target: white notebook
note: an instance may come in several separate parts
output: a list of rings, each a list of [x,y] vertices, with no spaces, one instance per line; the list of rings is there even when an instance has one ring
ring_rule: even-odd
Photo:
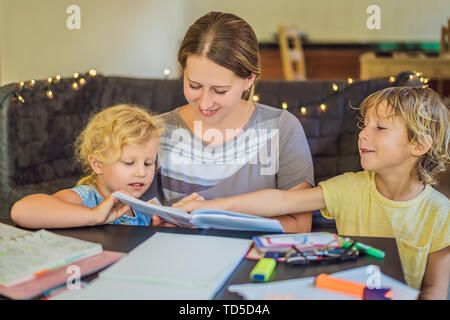
[[[111,267],[99,274],[99,278],[82,290],[67,292],[55,298],[58,299],[194,299],[212,299],[242,260],[250,246],[250,240],[223,237],[192,235],[168,233],[156,233]]]

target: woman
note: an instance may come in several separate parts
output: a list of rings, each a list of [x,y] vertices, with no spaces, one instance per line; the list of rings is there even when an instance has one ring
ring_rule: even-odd
[[[161,139],[160,168],[159,185],[164,195],[164,204],[170,204],[195,198],[210,199],[246,193],[261,189],[274,188],[286,190],[310,188],[314,184],[312,159],[303,129],[298,119],[287,111],[253,102],[255,82],[260,77],[259,53],[257,38],[251,27],[242,19],[232,14],[216,12],[210,12],[196,21],[189,29],[179,49],[178,60],[183,69],[184,93],[188,104],[159,116],[165,121],[165,133]],[[277,216],[286,232],[309,232],[311,227],[312,213]],[[163,222],[155,216],[152,224],[157,225]]]

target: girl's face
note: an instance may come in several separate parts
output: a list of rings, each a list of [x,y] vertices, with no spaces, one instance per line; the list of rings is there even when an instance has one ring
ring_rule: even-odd
[[[415,163],[412,151],[415,146],[408,141],[407,132],[405,121],[399,116],[389,117],[388,112],[389,110],[386,101],[376,107],[370,107],[367,111],[364,121],[364,129],[360,132],[358,141],[359,151],[361,158],[361,165],[364,169],[374,171],[380,173],[387,173],[406,172],[400,169],[411,170]]]
[[[108,164],[99,162],[95,158],[91,161],[91,165],[94,171],[97,175],[97,185],[104,198],[116,191],[123,190],[135,198],[140,198],[150,186],[153,180],[155,171],[155,164],[158,148],[158,140],[154,138],[148,142],[141,145],[137,145],[129,144],[123,145],[120,159],[114,163]]]
[[[248,90],[254,82],[255,76],[253,73],[248,79],[243,79],[237,76],[232,71],[213,62],[209,59],[205,57],[200,57],[191,55],[187,58],[186,65],[184,72],[184,93],[188,102],[194,109],[199,119],[209,124],[219,123],[223,120],[236,115],[235,111],[246,103],[241,97],[244,91]]]

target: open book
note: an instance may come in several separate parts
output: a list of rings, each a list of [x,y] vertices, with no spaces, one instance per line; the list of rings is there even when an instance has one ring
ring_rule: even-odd
[[[282,226],[278,220],[266,218],[234,212],[210,209],[198,209],[191,212],[190,214],[180,209],[166,206],[154,205],[132,197],[123,194],[117,191],[113,195],[122,202],[131,206],[132,208],[140,213],[150,217],[154,214],[159,216],[166,221],[181,227],[194,227],[207,229],[210,228],[219,229],[242,230],[268,232],[284,232]]]
[[[49,271],[85,258],[101,253],[103,249],[100,244],[58,235],[44,230],[40,230],[36,232],[27,231],[4,224],[0,224],[0,285],[9,287],[37,277]]]

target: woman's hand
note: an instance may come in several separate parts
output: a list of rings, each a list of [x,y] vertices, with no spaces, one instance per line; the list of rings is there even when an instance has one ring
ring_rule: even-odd
[[[130,206],[126,205],[121,202],[111,194],[97,206],[92,209],[94,214],[94,218],[95,224],[107,224],[114,221],[131,210]]]
[[[185,197],[180,200],[172,205],[172,207],[178,208],[185,211],[190,212],[194,210],[202,207],[204,208],[206,203],[210,201],[206,201],[203,197],[196,193],[192,193],[192,194]]]

